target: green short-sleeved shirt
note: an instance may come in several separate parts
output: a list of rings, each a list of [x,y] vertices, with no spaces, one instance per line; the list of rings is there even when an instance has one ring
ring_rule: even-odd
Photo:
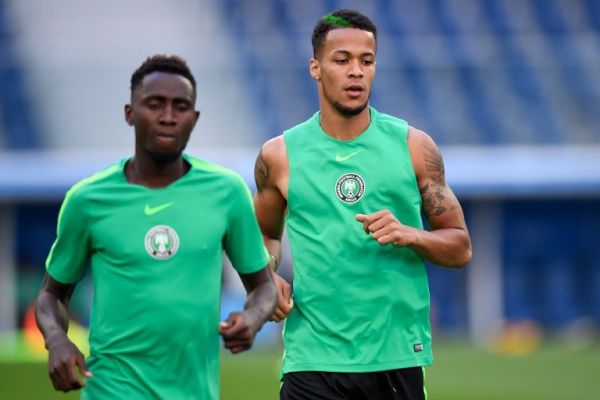
[[[48,273],[56,280],[65,283],[75,283],[84,276],[89,260],[94,286],[94,296],[90,324],[90,354],[87,364],[94,377],[87,380],[82,399],[219,399],[219,339],[218,330],[223,249],[237,271],[244,274],[256,272],[267,265],[268,258],[253,210],[250,192],[240,176],[222,167],[184,155],[192,167],[187,174],[167,187],[158,189],[128,183],[124,173],[126,159],[78,183],[67,193],[59,215],[57,238],[49,254],[46,265]]]

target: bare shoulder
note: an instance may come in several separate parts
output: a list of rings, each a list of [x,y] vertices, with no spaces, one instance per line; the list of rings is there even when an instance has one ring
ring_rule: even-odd
[[[287,161],[287,153],[284,139],[283,135],[279,135],[270,139],[263,144],[260,151],[264,158],[270,163],[277,163],[283,161]]]
[[[408,131],[408,137],[409,145],[412,144],[416,144],[421,142],[428,141],[433,142],[433,139],[424,131],[419,129],[412,126],[409,126]]]
[[[411,157],[417,178],[418,179],[431,174],[444,176],[444,165],[441,153],[437,145],[431,137],[426,132],[410,126],[408,136],[408,144]]]
[[[259,190],[264,187],[271,186],[276,186],[281,179],[288,177],[288,165],[287,152],[283,135],[280,135],[270,139],[262,145],[256,160],[254,173],[257,186]]]

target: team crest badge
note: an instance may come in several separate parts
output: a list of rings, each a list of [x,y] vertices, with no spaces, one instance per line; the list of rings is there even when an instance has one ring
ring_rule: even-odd
[[[336,184],[336,193],[339,199],[346,203],[352,204],[358,201],[363,196],[365,188],[365,184],[363,179],[358,174],[350,173],[346,174],[339,178]]]
[[[179,246],[179,237],[174,229],[165,225],[160,225],[154,227],[149,230],[145,237],[145,248],[150,256],[158,260],[165,260],[170,258],[177,253]]]

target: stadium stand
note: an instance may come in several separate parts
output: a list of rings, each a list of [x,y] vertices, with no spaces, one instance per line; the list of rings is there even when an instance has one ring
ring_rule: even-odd
[[[0,1],[0,147],[12,150],[40,148],[41,144],[41,135],[37,126],[35,115],[31,110],[29,94],[19,57],[13,41],[14,34],[7,16],[4,1]]]
[[[222,12],[235,28],[236,40],[245,57],[249,85],[261,100],[256,102],[257,112],[266,108],[271,110],[267,127],[268,136],[273,136],[307,117],[316,109],[315,97],[307,70],[307,60],[311,55],[309,21],[314,21],[325,12],[341,6],[356,6],[373,16],[380,30],[378,69],[379,78],[374,89],[373,104],[383,111],[404,115],[407,120],[431,133],[442,144],[536,144],[595,143],[600,139],[600,115],[593,109],[600,99],[600,85],[596,78],[600,57],[598,46],[598,4],[592,0],[567,1],[551,0],[502,1],[492,0],[460,0],[449,2],[437,0],[415,1],[379,0],[370,4],[332,0],[324,2],[311,1],[301,2],[274,0],[257,3],[238,0],[222,1]]]

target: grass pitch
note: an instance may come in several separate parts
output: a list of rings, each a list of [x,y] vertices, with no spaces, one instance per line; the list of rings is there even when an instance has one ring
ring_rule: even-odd
[[[600,369],[600,344],[591,345],[584,350],[574,350],[560,345],[544,345],[534,353],[517,357],[493,355],[487,352],[477,350],[465,343],[445,343],[437,341],[434,348],[436,360],[433,366],[426,369],[426,384],[430,400],[555,400],[600,398],[600,380],[598,376]],[[281,353],[280,349],[271,350],[257,349],[247,353],[234,356],[227,354],[222,355],[222,400],[262,400],[277,399],[279,386],[278,375]],[[0,353],[0,400],[59,399],[78,399],[78,393],[66,394],[54,392],[47,376],[45,363],[38,361],[22,361],[15,358],[3,361]]]

